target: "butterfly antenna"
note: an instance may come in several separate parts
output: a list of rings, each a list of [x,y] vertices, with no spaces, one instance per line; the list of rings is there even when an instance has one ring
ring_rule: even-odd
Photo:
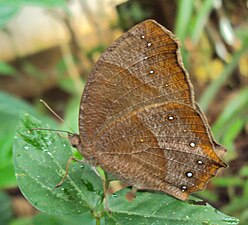
[[[60,132],[69,134],[73,136],[75,134],[73,133],[68,131],[57,129],[42,128],[31,128],[30,131],[37,130],[44,130],[49,131]]]
[[[52,109],[46,102],[41,99],[40,98],[40,102],[44,104],[45,107],[57,118],[62,122],[72,131],[74,130],[66,123],[65,122],[57,113],[53,110]],[[65,132],[73,134],[73,133],[66,131],[64,131]],[[59,131],[62,132],[64,132],[63,131]]]

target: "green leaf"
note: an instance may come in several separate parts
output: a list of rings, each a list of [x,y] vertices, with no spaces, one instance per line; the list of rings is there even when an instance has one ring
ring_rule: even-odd
[[[16,187],[17,185],[15,177],[14,169],[13,165],[12,160],[8,162],[8,164],[3,165],[5,166],[0,166],[0,189],[3,189],[12,187]]]
[[[239,172],[239,175],[244,177],[248,177],[248,166],[246,165],[247,166],[242,166],[242,167]]]
[[[67,216],[61,216],[51,215],[43,213],[42,213],[40,214],[39,214],[33,218],[33,224],[36,225],[69,225],[67,224],[74,225],[84,224],[87,225],[95,225],[96,223],[95,219],[94,219],[90,213],[86,213],[81,215]]]
[[[1,0],[0,4],[1,8],[3,6],[15,7],[19,7],[29,5],[36,5],[44,7],[61,7],[65,8],[66,6],[66,1],[64,0],[30,0]]]
[[[15,1],[20,3],[24,5],[37,5],[45,7],[60,7],[65,8],[67,7],[66,2],[65,0],[41,0],[43,1],[39,0],[15,0]]]
[[[9,222],[12,217],[11,200],[8,195],[3,192],[0,192],[0,222],[2,225],[9,224]]]
[[[243,42],[241,48],[235,52],[234,53],[229,63],[227,64],[226,65],[224,69],[218,77],[218,79],[217,79],[208,86],[201,97],[199,101],[201,108],[204,112],[206,112],[210,104],[214,98],[217,94],[222,85],[225,83],[232,73],[236,67],[239,62],[240,58],[248,51],[248,37],[246,37]]]
[[[109,207],[112,213],[107,216],[104,224],[113,225],[127,225],[140,224],[149,225],[151,224],[156,225],[165,224],[182,225],[216,224],[221,225],[234,224],[238,224],[238,219],[228,216],[218,211],[208,204],[196,198],[192,197],[186,202],[181,201],[167,195],[160,193],[138,192],[136,198],[132,202],[126,201],[125,196],[128,190],[123,190],[109,198]]]
[[[65,110],[64,121],[66,122],[62,125],[62,129],[68,129],[67,123],[68,124],[69,124],[73,131],[78,130],[78,120],[74,118],[78,118],[79,114],[78,106],[80,105],[80,98],[76,97],[72,98],[71,98],[67,105],[66,109]]]
[[[16,73],[17,72],[14,67],[13,68],[10,64],[3,62],[0,61],[0,76],[14,76]]]
[[[207,0],[203,1],[199,8],[200,9],[197,9],[196,19],[194,25],[193,24],[193,29],[191,33],[191,38],[192,42],[196,45],[199,40],[201,35],[202,35],[203,30],[209,18],[209,16],[212,10],[213,10],[213,6],[214,2],[213,0]]]
[[[176,35],[180,40],[183,43],[188,31],[189,22],[192,16],[193,6],[193,1],[191,0],[180,0],[178,1],[177,2],[177,9],[178,7],[176,18],[175,33]]]
[[[61,8],[66,11],[65,12],[69,13],[69,9],[67,5],[65,0],[10,0],[1,0],[0,3],[0,29],[1,29],[5,28],[10,19],[11,19],[18,14],[22,7],[28,5],[35,5],[48,8],[57,7]]]
[[[230,177],[225,176],[227,177],[217,177],[211,182],[215,185],[219,187],[232,187],[230,186],[242,187],[243,183],[242,179],[240,177],[228,176]]]
[[[2,29],[7,26],[8,21],[14,17],[18,12],[19,11],[19,7],[14,7],[9,5],[3,4],[1,1],[0,6],[0,29]]]
[[[42,121],[44,121],[54,124],[52,125],[56,124],[50,119],[48,119],[48,117],[41,116],[41,114],[36,111],[34,107],[33,107],[29,104],[21,99],[20,99],[15,96],[13,96],[4,92],[0,91],[0,114],[2,114],[7,115],[13,119],[14,117],[15,123],[17,119],[18,120],[20,112],[26,112],[42,119]],[[12,121],[7,121],[10,122]]]
[[[248,120],[246,116],[248,112],[248,88],[245,88],[236,93],[236,94],[233,99],[230,100],[225,108],[212,127],[212,130],[216,138],[219,139],[222,137],[225,137],[227,132],[231,132],[230,137],[231,135],[232,139],[236,137],[240,130],[240,125],[245,124]],[[232,129],[230,129],[231,126]]]
[[[8,94],[0,91],[0,119],[1,123],[0,136],[0,144],[1,148],[0,155],[0,189],[16,186],[17,185],[15,177],[14,172],[12,157],[12,153],[13,139],[19,119],[19,114],[22,112],[27,112],[33,115],[39,117],[43,121],[47,123],[51,124],[55,127],[56,125],[54,121],[47,117],[43,116],[39,113],[30,105],[24,101]]]
[[[102,200],[102,183],[90,166],[86,164],[72,163],[69,169],[69,173],[64,183],[59,188],[55,188],[55,185],[59,183],[65,173],[66,166],[69,158],[72,154],[70,146],[67,140],[61,137],[57,134],[50,131],[40,131],[36,130],[30,131],[32,128],[39,127],[43,127],[40,122],[26,114],[22,119],[22,124],[18,127],[14,145],[13,153],[15,170],[18,184],[23,194],[31,203],[33,205],[40,210],[52,214],[81,214],[91,210],[96,210],[96,208]]]

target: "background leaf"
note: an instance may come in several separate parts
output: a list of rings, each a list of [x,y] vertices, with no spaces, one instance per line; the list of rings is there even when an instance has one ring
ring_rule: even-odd
[[[109,198],[109,206],[112,213],[106,219],[106,224],[111,225],[119,225],[123,224],[127,225],[140,224],[149,224],[158,225],[165,224],[182,225],[216,224],[220,225],[233,224],[238,224],[238,219],[230,217],[218,211],[208,204],[201,200],[193,197],[190,197],[188,201],[186,202],[181,201],[167,195],[161,193],[139,192],[138,191],[137,196],[132,202],[126,201],[125,196],[128,190],[123,190]]]
[[[72,154],[70,146],[67,140],[61,137],[57,134],[50,131],[30,131],[30,129],[37,127],[44,127],[36,120],[28,115],[25,115],[22,119],[23,124],[20,125],[17,130],[17,136],[14,145],[14,163],[18,184],[23,194],[35,207],[44,212],[55,214],[79,214],[84,213],[90,210],[95,210],[96,207],[102,199],[102,182],[87,164],[72,163],[67,178],[60,188],[55,188],[55,185],[59,183],[65,173],[65,169],[69,158]]]
[[[12,147],[17,125],[19,121],[19,116],[21,112],[26,112],[39,118],[43,121],[51,125],[55,128],[57,125],[53,120],[37,112],[36,109],[24,101],[20,99],[6,93],[0,91],[0,118],[1,122],[0,137],[0,144],[1,148],[0,155],[0,189],[16,186],[16,180],[15,178],[12,157]]]
[[[6,194],[2,192],[0,192],[0,224],[3,225],[7,224],[9,223],[11,218],[12,218],[11,201],[10,197]]]
[[[36,225],[45,225],[43,224],[50,225],[69,225],[67,224],[74,225],[82,224],[89,225],[94,225],[96,224],[95,220],[90,213],[86,213],[81,215],[71,216],[58,216],[41,213],[33,218],[33,224]]]

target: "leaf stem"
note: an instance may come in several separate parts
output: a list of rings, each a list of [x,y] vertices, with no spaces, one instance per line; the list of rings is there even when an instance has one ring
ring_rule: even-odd
[[[96,225],[100,225],[100,218],[96,217]]]

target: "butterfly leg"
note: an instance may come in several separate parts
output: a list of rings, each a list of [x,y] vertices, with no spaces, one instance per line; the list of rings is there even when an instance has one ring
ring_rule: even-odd
[[[76,158],[75,159],[72,155],[68,160],[66,167],[66,170],[64,175],[60,182],[54,187],[57,188],[61,186],[65,180],[68,174],[70,163],[71,165],[72,160],[78,162],[82,163],[83,161],[84,163],[84,160],[80,160]]]
[[[132,190],[128,192],[127,191],[126,198],[127,200],[131,202],[136,196],[136,191],[137,193],[138,188],[134,186],[132,186]]]

